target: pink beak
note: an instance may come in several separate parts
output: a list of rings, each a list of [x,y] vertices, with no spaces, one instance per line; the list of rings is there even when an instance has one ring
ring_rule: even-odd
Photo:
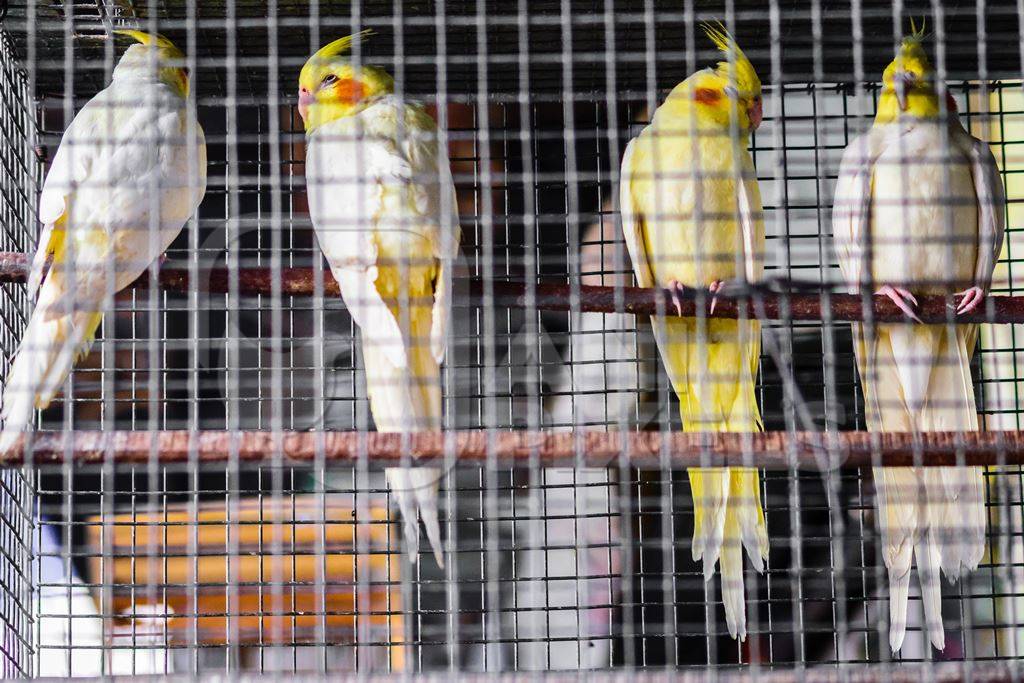
[[[763,106],[761,100],[755,100],[749,110],[748,115],[752,129],[756,130],[761,124],[763,116]]]
[[[301,117],[305,120],[307,117],[307,113],[310,106],[315,100],[315,97],[313,93],[302,88],[299,93],[299,101],[298,106]]]

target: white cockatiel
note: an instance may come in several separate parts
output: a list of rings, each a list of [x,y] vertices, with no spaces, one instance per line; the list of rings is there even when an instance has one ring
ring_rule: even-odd
[[[448,160],[440,154],[436,124],[421,107],[394,96],[392,78],[378,67],[354,65],[346,54],[356,36],[348,36],[324,46],[307,61],[300,74],[299,106],[307,134],[306,178],[311,218],[322,250],[339,285],[348,310],[359,327],[370,407],[378,432],[412,432],[442,429],[441,363],[445,353],[449,311],[450,271],[460,243],[455,191]],[[385,477],[400,506],[409,553],[415,561],[419,552],[418,512],[439,565],[443,566],[438,509],[439,469],[421,468],[387,468]]]
[[[958,294],[958,315],[976,309],[988,289],[1004,236],[1004,192],[996,163],[987,145],[971,136],[957,120],[955,102],[948,96],[945,115],[936,90],[935,76],[916,33],[903,41],[896,58],[885,71],[874,127],[851,143],[844,155],[835,194],[833,225],[838,258],[846,281],[852,288],[875,287],[913,318],[914,294]],[[888,569],[890,588],[890,644],[893,651],[900,650],[905,636],[911,567],[916,557],[929,639],[940,650],[945,643],[941,612],[940,570],[952,581],[977,567],[985,549],[984,471],[979,467],[876,468],[874,470],[883,559]],[[864,392],[867,426],[872,431],[974,431],[979,428],[970,364],[978,332],[977,325],[867,324],[853,324],[854,345]]]
[[[203,131],[187,107],[189,80],[184,54],[166,38],[137,31],[117,31],[138,41],[127,49],[113,71],[111,84],[90,100],[71,122],[55,155],[40,196],[39,219],[43,226],[29,279],[29,296],[40,295],[3,389],[1,453],[13,447],[22,431],[30,426],[36,408],[44,409],[61,389],[76,360],[88,351],[109,298],[139,277],[175,239],[204,196],[206,185],[206,152]],[[49,256],[54,260],[44,281],[44,272]]]

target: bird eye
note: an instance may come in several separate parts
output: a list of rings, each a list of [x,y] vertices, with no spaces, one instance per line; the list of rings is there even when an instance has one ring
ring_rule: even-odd
[[[328,74],[322,79],[321,86],[325,86],[335,82],[339,79],[335,74]]]

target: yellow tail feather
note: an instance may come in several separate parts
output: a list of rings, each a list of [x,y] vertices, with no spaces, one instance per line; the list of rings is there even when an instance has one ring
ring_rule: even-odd
[[[757,321],[706,320],[706,340],[701,344],[696,320],[654,320],[654,329],[665,366],[679,399],[684,431],[723,431],[756,432],[762,430],[762,421],[756,398],[754,382],[760,353],[760,328]],[[691,468],[689,472],[695,512],[692,552],[695,561],[703,561],[705,580],[714,577],[715,565],[720,563],[722,575],[722,596],[730,635],[743,641],[746,635],[745,592],[743,582],[743,547],[757,572],[763,571],[769,545],[764,513],[761,502],[759,474],[756,468],[735,467],[731,468]]]
[[[713,577],[716,562],[720,563],[722,578],[722,598],[730,635],[742,641],[747,637],[742,554],[745,547],[755,569],[762,573],[768,554],[769,544],[764,514],[761,502],[759,474],[755,468],[692,468],[688,471],[695,508],[695,519],[692,552],[694,561],[703,560],[705,581]]]

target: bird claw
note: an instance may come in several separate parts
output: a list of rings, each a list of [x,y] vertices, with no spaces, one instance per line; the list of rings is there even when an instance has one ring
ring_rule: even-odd
[[[767,294],[776,294],[791,291],[805,291],[810,290],[817,291],[821,288],[819,283],[803,283],[785,278],[774,278],[753,283],[741,278],[726,280],[713,280],[706,289],[711,296],[709,307],[709,314],[713,315],[717,307],[720,297],[732,299],[736,299]],[[678,315],[683,316],[683,299],[692,294],[685,285],[674,279],[668,282],[666,287],[670,293],[672,301]]]
[[[957,315],[963,315],[974,311],[983,300],[985,296],[984,290],[981,287],[973,286],[963,291],[956,293],[954,297],[963,297],[958,303],[956,311]]]
[[[715,310],[718,298],[718,294],[722,291],[725,286],[721,280],[715,280],[708,285],[708,289],[712,296],[710,303],[709,312],[713,315]]]
[[[752,283],[744,279],[731,279],[726,281],[718,280],[713,281],[707,288],[713,294],[709,312],[713,314],[719,297],[723,297],[732,299],[749,298],[772,292],[771,287],[762,287],[762,283]]]
[[[890,285],[885,285],[875,292],[876,294],[888,297],[906,316],[919,323],[923,322],[911,308],[911,304],[917,306],[918,302],[911,292],[907,289]]]
[[[681,317],[683,314],[683,307],[682,302],[685,286],[677,280],[673,279],[667,283],[667,288],[670,292],[673,303],[676,309],[677,315]]]

